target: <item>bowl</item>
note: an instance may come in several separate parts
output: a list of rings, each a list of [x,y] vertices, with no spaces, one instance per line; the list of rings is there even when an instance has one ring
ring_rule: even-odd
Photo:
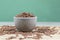
[[[14,22],[16,27],[18,31],[32,31],[36,25],[37,19],[37,17],[14,17]]]

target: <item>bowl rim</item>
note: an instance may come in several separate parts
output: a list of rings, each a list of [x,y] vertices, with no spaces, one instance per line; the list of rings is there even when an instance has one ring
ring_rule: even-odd
[[[32,17],[15,17],[14,15],[14,19],[36,19],[37,17],[38,16]]]

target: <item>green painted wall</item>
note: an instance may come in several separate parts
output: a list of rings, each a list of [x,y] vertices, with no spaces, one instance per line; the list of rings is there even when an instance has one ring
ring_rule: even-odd
[[[0,21],[13,21],[13,17],[17,14],[23,12],[30,12],[36,15],[37,17],[38,15],[38,21],[45,22],[60,22],[60,0],[0,0]]]

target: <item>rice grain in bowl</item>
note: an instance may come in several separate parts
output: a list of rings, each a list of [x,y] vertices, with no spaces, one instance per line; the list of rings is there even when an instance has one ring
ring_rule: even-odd
[[[20,14],[20,16],[16,16],[14,18],[15,25],[18,31],[32,31],[32,30],[36,26],[36,22],[37,22],[37,17],[29,14],[30,16],[28,16],[26,17],[26,15],[28,15],[28,13],[22,13],[22,14]],[[27,14],[25,15],[25,14]]]

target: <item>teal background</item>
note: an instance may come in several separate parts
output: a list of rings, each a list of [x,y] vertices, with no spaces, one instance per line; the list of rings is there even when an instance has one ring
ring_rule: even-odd
[[[0,21],[13,21],[13,17],[17,14],[23,12],[30,12],[34,14],[38,17],[38,21],[43,22],[60,22],[60,0],[0,0]]]

